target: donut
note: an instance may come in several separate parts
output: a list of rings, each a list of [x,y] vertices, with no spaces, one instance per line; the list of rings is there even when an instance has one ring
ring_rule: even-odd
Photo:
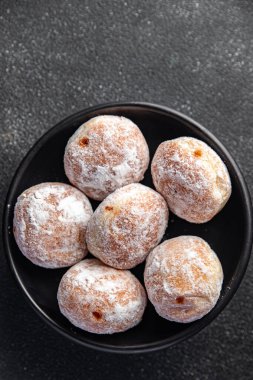
[[[36,185],[26,190],[18,197],[14,211],[13,230],[15,239],[20,250],[24,255],[28,259],[33,263],[42,267],[49,268],[57,268],[69,266],[75,264],[86,256],[88,251],[85,240],[85,235],[88,222],[93,212],[88,198],[81,192],[75,188],[66,184],[54,182],[49,182]]]
[[[64,166],[66,175],[71,183],[91,198],[100,201],[118,188],[128,184],[138,182],[142,180],[149,163],[149,150],[146,141],[139,128],[130,120],[124,117],[109,115],[104,115],[95,117],[81,125],[69,140],[66,147],[64,157]]]
[[[221,264],[217,256],[207,243],[202,238],[194,236],[180,236],[165,241],[154,249],[149,255],[147,259],[144,274],[144,279],[145,285],[149,299],[160,316],[170,321],[185,323],[192,322],[201,318],[209,312],[215,305],[219,297],[223,280],[223,272]]]
[[[140,184],[131,184],[118,189],[110,195],[98,206],[88,224],[86,238],[88,249],[94,256],[98,258],[106,264],[119,269],[129,269],[144,261],[147,255],[162,239],[168,223],[168,208],[166,202],[160,194],[150,188]]]
[[[72,267],[65,273],[60,282],[57,295],[58,302],[61,313],[75,326],[86,331],[98,334],[109,334],[126,331],[138,324],[141,320],[146,306],[147,300],[146,294],[144,288],[134,275],[129,271],[118,270],[107,266],[97,259],[85,259]]]
[[[211,220],[224,206],[228,200],[231,194],[231,183],[228,171],[225,165],[219,156],[204,142],[191,137],[181,137],[161,143],[157,149],[153,158],[151,167],[152,177],[156,190],[163,195],[167,202],[170,210],[176,215],[189,222],[196,223],[204,223]]]

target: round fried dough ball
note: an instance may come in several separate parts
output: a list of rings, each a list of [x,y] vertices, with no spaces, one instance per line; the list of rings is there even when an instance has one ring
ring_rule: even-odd
[[[116,189],[128,184],[138,182],[142,180],[149,163],[149,150],[146,141],[139,128],[130,120],[124,117],[108,115],[104,115],[95,117],[81,125],[69,140],[65,150],[64,161],[65,172],[70,182],[91,198],[97,200],[102,200]]]
[[[108,265],[121,269],[129,269],[144,261],[147,255],[162,239],[168,223],[168,208],[166,202],[160,194],[150,188],[140,184],[131,184],[117,190],[106,198],[99,206],[96,210],[88,225],[87,229],[86,238],[88,249],[93,255]]]
[[[163,195],[167,202],[170,210],[179,217],[193,223],[203,223],[212,219],[224,206],[228,200],[231,194],[231,183],[228,171],[225,165],[219,156],[204,142],[191,137],[180,137],[175,139],[163,142],[159,146],[153,158],[151,168],[153,180],[156,189]]]
[[[55,183],[41,183],[26,190],[19,196],[15,206],[13,226],[14,235],[18,246],[22,253],[31,261],[35,264],[47,268],[58,268],[72,265],[84,258],[87,254],[87,247],[85,241],[85,235],[88,222],[93,212],[88,198],[81,192],[75,188],[66,184],[53,182]]]
[[[100,334],[110,334],[125,331],[137,325],[141,320],[146,306],[147,300],[146,294],[144,288],[134,275],[129,271],[123,271],[108,267],[97,259],[87,259],[80,262],[68,270],[63,277],[59,285],[57,297],[61,313],[73,324],[78,327],[89,332]]]
[[[219,297],[223,280],[223,273],[221,264],[217,256],[203,239],[195,236],[180,236],[175,238],[165,241],[154,249],[147,258],[144,276],[145,285],[149,299],[160,316],[171,321],[185,323],[194,321],[201,318],[209,312],[215,305]]]

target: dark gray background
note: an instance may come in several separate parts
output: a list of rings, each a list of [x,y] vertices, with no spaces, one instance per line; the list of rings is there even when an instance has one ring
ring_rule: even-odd
[[[68,115],[88,106],[109,101],[151,101],[172,107],[194,118],[210,130],[224,143],[236,160],[245,176],[252,195],[253,187],[252,169],[253,116],[253,2],[244,0],[167,0],[59,1],[21,1],[7,0],[0,2],[0,150],[0,181],[1,213],[9,183],[20,160],[38,138],[53,125]],[[253,287],[252,282],[253,266],[251,261],[241,286],[233,300],[216,321],[195,337],[173,348],[147,355],[121,356],[101,353],[73,344],[55,332],[39,318],[25,301],[6,264],[1,247],[0,277],[0,379],[118,379],[122,377],[129,379],[249,379],[253,379]]]

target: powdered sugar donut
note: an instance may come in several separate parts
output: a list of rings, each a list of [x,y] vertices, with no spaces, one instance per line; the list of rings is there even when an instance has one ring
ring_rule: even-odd
[[[74,325],[82,329],[93,333],[102,334],[110,334],[127,330],[138,324],[141,320],[147,303],[146,294],[143,287],[134,275],[129,271],[123,271],[111,268],[105,265],[96,259],[87,259],[80,262],[68,270],[63,277],[60,283],[57,296],[60,310],[65,317]]]
[[[144,261],[147,255],[162,239],[168,223],[168,209],[165,201],[160,194],[149,188],[140,184],[131,184],[117,190],[106,198],[95,211],[88,224],[86,236],[87,245],[90,252],[108,265],[121,269],[129,269]]]
[[[172,212],[178,216],[190,222],[197,223],[203,223],[208,221],[214,217],[224,206],[228,200],[231,194],[231,181],[226,167],[218,155],[205,143],[197,139],[189,137],[182,137],[167,141],[160,144],[153,158],[151,168],[153,180],[155,187],[165,198]]]
[[[131,121],[124,117],[105,115],[95,117],[80,126],[68,142],[65,150],[64,161],[65,172],[70,182],[92,199],[101,200],[118,188],[128,184],[141,181],[148,166],[149,162],[149,151],[146,141],[139,128]]]
[[[76,263],[86,256],[87,250],[85,240],[85,236],[87,224],[93,212],[88,198],[78,190],[69,185],[61,183],[41,183],[26,190],[19,196],[15,206],[13,228],[15,238],[21,252],[31,261],[35,264],[47,268],[58,268],[72,265]]]
[[[145,284],[148,296],[153,305],[160,316],[169,320],[184,323],[191,322],[201,318],[209,312],[215,305],[219,297],[223,280],[223,273],[221,264],[217,256],[203,239],[193,236],[181,236],[165,241],[154,249],[147,258],[144,276]]]

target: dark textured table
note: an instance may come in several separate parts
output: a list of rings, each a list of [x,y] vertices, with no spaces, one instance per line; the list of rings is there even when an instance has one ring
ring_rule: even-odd
[[[171,0],[99,1],[95,0],[43,1],[21,1],[7,0],[0,3],[0,89],[0,179],[1,213],[8,187],[15,170],[23,156],[40,136],[57,122],[68,115],[88,106],[110,101],[146,101],[159,103],[183,112],[200,122],[217,136],[229,150],[242,170],[252,195],[253,189],[253,105],[253,2],[249,0]],[[240,288],[229,305],[213,323],[198,335],[176,347],[151,354],[122,356],[97,352],[77,345],[60,336],[42,321],[25,301],[7,266],[1,245],[0,283],[0,379],[29,379],[141,379],[253,379],[253,288],[252,284],[253,266],[251,261]]]

